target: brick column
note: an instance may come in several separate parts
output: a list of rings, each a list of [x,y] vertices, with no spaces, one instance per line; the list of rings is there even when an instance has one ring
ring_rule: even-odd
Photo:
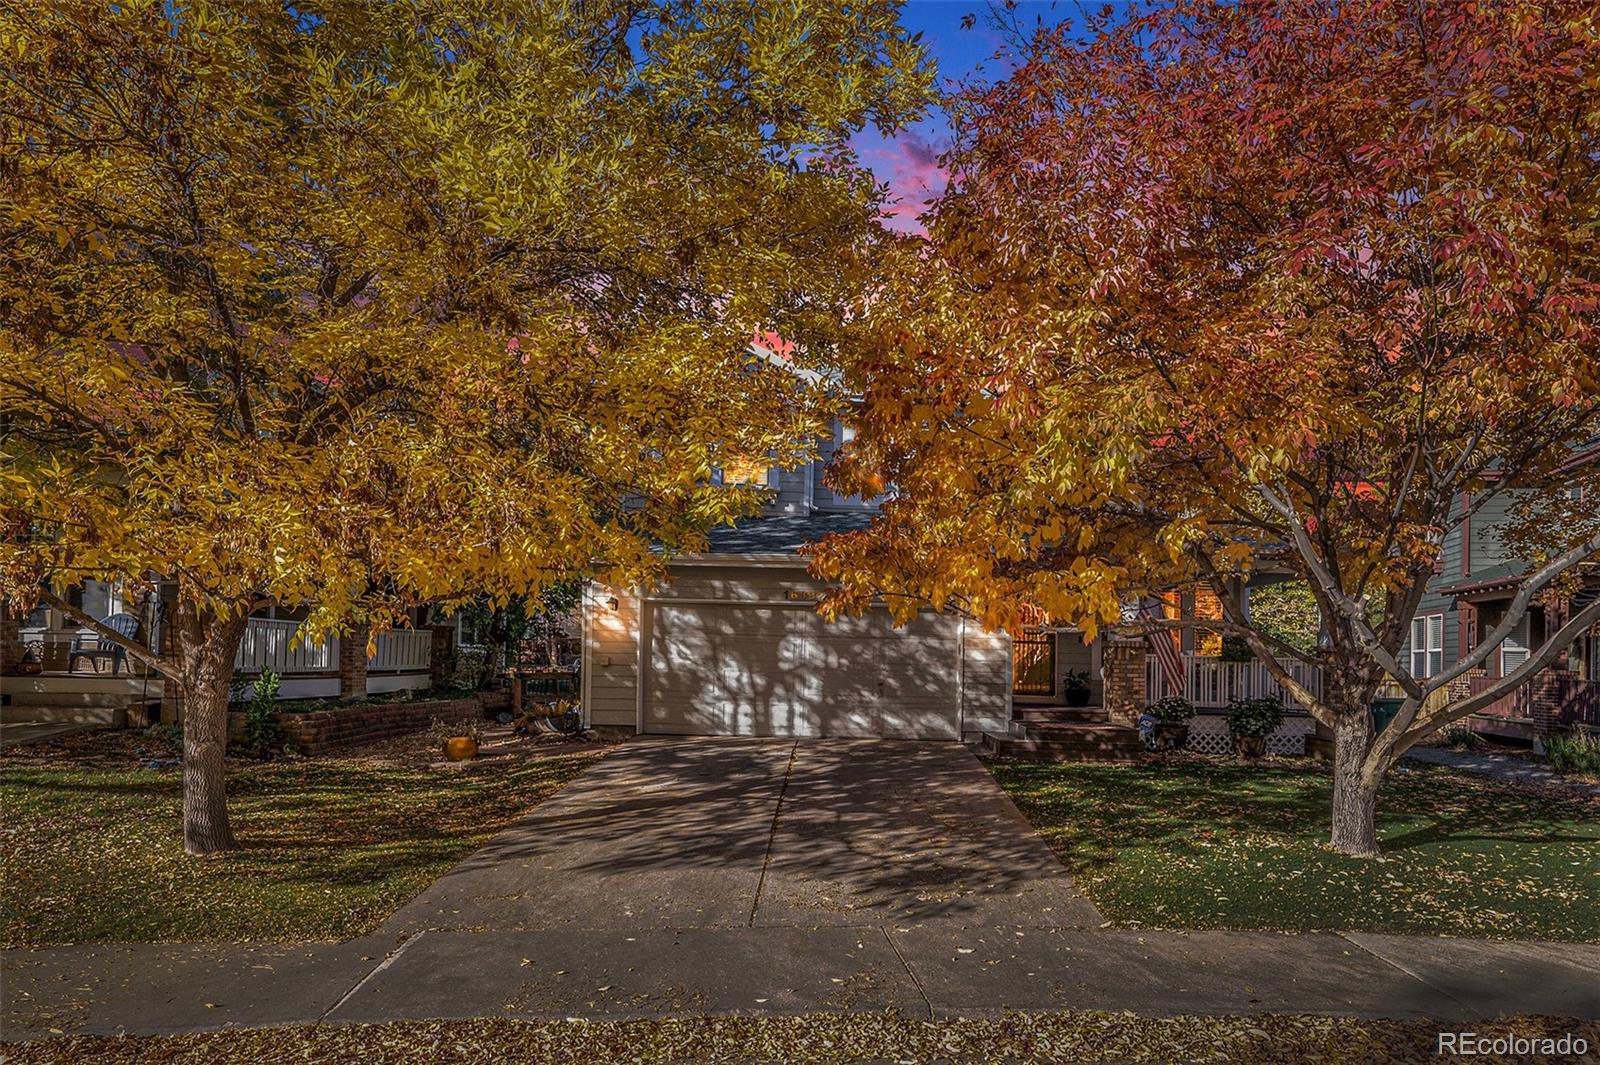
[[[429,668],[431,686],[435,688],[441,687],[448,682],[454,672],[454,645],[455,627],[451,625],[435,625],[430,627],[431,634]]]
[[[24,651],[20,631],[20,617],[7,608],[0,608],[0,673],[11,671],[22,658]]]
[[[1530,712],[1536,735],[1542,738],[1560,732],[1563,704],[1567,696],[1566,677],[1576,675],[1547,668],[1536,673],[1528,683],[1530,698]]]
[[[1102,649],[1103,704],[1111,722],[1132,727],[1146,708],[1146,646],[1143,638],[1111,637],[1105,640]]]
[[[367,645],[369,637],[368,625],[358,625],[351,633],[341,636],[339,642],[339,664],[340,696],[345,698],[362,697],[367,694],[367,670],[368,662]]]

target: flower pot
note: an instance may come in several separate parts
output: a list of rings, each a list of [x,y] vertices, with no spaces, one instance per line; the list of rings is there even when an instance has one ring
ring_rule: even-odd
[[[1064,692],[1064,701],[1067,706],[1074,707],[1083,707],[1089,704],[1091,693],[1090,689],[1084,688],[1067,688]]]
[[[1186,748],[1189,729],[1187,722],[1157,722],[1154,729],[1154,737],[1158,749],[1182,750]]]
[[[477,741],[468,736],[453,736],[446,739],[444,746],[444,752],[447,758],[452,761],[460,761],[472,759],[476,756],[478,749]]]
[[[1265,754],[1266,744],[1266,737],[1260,736],[1234,736],[1234,747],[1237,754],[1242,757],[1251,759],[1261,757]]]

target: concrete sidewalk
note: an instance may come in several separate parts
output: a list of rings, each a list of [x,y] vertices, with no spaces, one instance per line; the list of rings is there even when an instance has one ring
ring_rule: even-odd
[[[913,1017],[992,1015],[1008,1010],[1109,1009],[1157,1015],[1303,1013],[1470,1021],[1516,1012],[1600,1019],[1600,948],[1584,945],[1462,940],[1353,934],[1193,933],[965,926],[947,921],[910,926],[779,926],[655,929],[554,929],[505,932],[424,931],[385,954],[375,937],[341,944],[284,947],[124,946],[75,947],[5,953],[3,1036],[8,1041],[68,1034],[154,1034],[244,1026],[478,1017],[612,1019],[711,1014],[755,1015],[892,1009]]]

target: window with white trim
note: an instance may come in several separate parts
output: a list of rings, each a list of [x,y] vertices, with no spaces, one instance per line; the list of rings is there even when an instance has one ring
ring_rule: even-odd
[[[1443,648],[1444,616],[1441,612],[1417,617],[1412,621],[1410,642],[1411,654],[1410,672],[1414,678],[1427,678],[1441,672],[1443,667]]]

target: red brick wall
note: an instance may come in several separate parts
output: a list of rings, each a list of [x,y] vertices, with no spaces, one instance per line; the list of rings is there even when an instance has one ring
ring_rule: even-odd
[[[1129,726],[1134,726],[1146,707],[1146,646],[1144,640],[1136,638],[1111,638],[1106,640],[1102,650],[1103,703],[1109,717],[1113,722]]]
[[[23,656],[23,648],[20,633],[20,618],[8,610],[0,609],[0,672],[10,671]]]
[[[367,675],[369,628],[363,625],[355,628],[351,633],[341,636],[339,642],[340,697],[361,697],[367,695]]]
[[[455,700],[360,705],[303,713],[284,713],[277,716],[285,732],[300,753],[314,755],[341,748],[392,738],[425,728],[436,718],[449,723],[461,723],[482,719],[484,709],[476,698]]]

